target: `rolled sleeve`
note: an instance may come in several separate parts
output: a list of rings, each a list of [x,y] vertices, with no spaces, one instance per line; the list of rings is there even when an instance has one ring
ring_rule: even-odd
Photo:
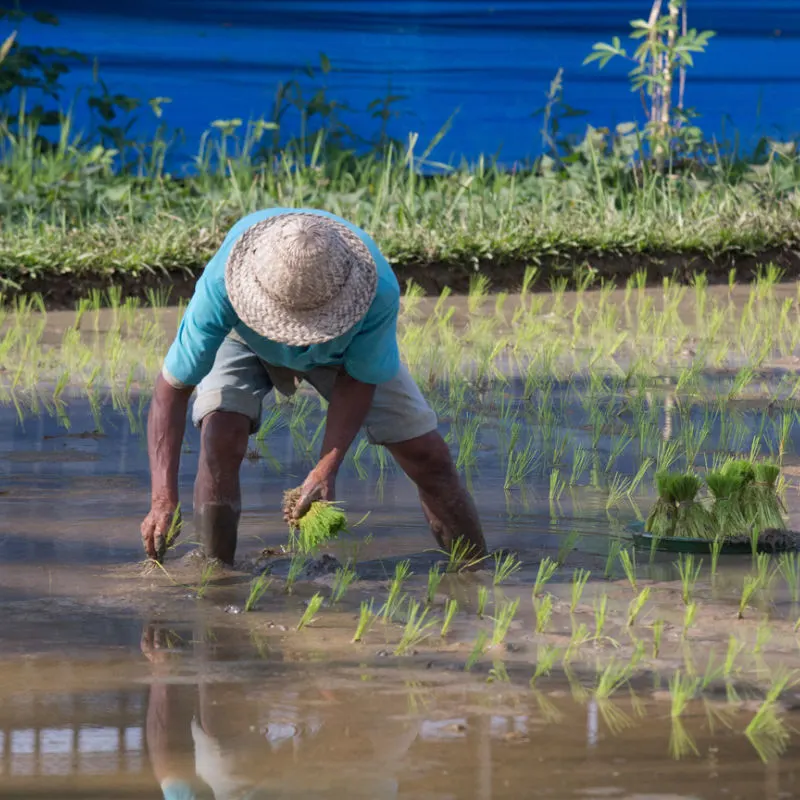
[[[377,385],[392,380],[397,374],[400,368],[400,357],[397,339],[397,321],[399,309],[399,296],[386,302],[381,298],[378,305],[371,308],[362,326],[345,351],[343,365],[346,372],[360,382]]]
[[[224,284],[224,265],[217,255],[209,264],[199,280],[194,294],[186,310],[174,340],[163,363],[162,374],[167,382],[177,388],[195,387],[211,370],[217,352],[225,338],[237,322],[237,318],[228,299]]]

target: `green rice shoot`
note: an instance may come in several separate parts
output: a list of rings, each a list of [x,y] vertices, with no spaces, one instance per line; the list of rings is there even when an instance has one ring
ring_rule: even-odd
[[[314,501],[308,511],[295,523],[290,524],[290,549],[306,554],[315,552],[321,547],[338,538],[341,533],[347,530],[347,518],[339,504],[323,501]],[[299,491],[295,489],[285,493],[284,498],[284,507],[292,508],[299,498]]]

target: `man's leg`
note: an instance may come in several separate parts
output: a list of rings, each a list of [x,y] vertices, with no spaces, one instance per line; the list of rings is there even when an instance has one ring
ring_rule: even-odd
[[[417,486],[423,510],[439,547],[449,551],[458,538],[470,546],[470,557],[483,557],[488,553],[475,503],[461,482],[446,443],[436,430],[426,434],[403,442],[389,443],[385,445],[402,469]]]
[[[477,557],[486,556],[487,550],[475,504],[461,483],[447,445],[437,430],[437,418],[404,365],[394,379],[377,387],[372,405],[365,421],[366,432],[371,443],[386,446],[401,467],[417,486],[424,512],[438,545],[447,550],[460,538],[471,546],[471,555]],[[329,398],[337,370],[325,367],[303,376],[324,397]]]
[[[228,564],[233,563],[236,548],[238,526],[241,510],[240,469],[246,450],[251,427],[251,419],[239,413],[223,411],[214,411],[205,416],[201,423],[201,448],[198,469],[194,487],[193,507],[194,527],[199,537],[204,554]]]
[[[240,467],[246,452],[249,435],[258,428],[263,398],[272,386],[263,364],[238,338],[227,338],[219,349],[212,370],[198,387],[192,415],[194,424],[201,429],[201,449],[194,491],[194,526],[205,555],[228,564],[233,563],[237,542],[238,526],[241,510]]]

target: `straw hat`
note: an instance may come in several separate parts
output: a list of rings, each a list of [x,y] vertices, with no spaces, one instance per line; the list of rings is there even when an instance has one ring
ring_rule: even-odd
[[[364,242],[346,226],[327,217],[304,213],[285,213],[268,218],[249,227],[233,246],[225,266],[225,283],[230,302],[241,321],[256,333],[281,344],[304,346],[330,341],[348,331],[365,316],[375,296],[377,285],[377,271],[374,259]]]

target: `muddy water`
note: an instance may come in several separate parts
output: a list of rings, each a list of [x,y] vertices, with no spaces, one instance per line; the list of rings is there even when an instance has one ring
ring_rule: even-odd
[[[283,492],[303,479],[313,460],[304,447],[322,417],[315,403],[299,434],[286,424],[252,446],[242,469],[244,505],[237,565],[203,583],[190,522],[162,571],[144,566],[137,528],[147,506],[149,479],[142,430],[146,403],[97,409],[67,392],[61,414],[0,406],[0,715],[0,797],[362,797],[499,798],[526,797],[795,797],[799,697],[791,681],[777,705],[781,723],[755,741],[744,732],[781,670],[800,669],[794,622],[800,614],[787,581],[778,577],[749,603],[742,620],[737,620],[739,593],[751,560],[725,556],[713,581],[705,566],[693,594],[699,606],[690,630],[684,630],[686,616],[673,555],[639,556],[636,591],[650,589],[650,601],[634,626],[625,623],[633,595],[616,558],[605,571],[610,543],[647,512],[652,499],[646,486],[621,502],[608,504],[612,476],[633,477],[642,461],[636,441],[615,456],[619,441],[634,421],[630,408],[621,404],[595,440],[585,405],[567,384],[554,384],[551,404],[560,416],[548,435],[512,380],[503,390],[525,418],[522,442],[533,437],[544,456],[522,485],[505,492],[507,424],[488,418],[465,477],[476,499],[491,547],[516,551],[523,567],[500,586],[492,586],[492,571],[445,577],[430,611],[437,630],[399,655],[403,623],[376,622],[358,645],[351,642],[362,601],[381,607],[397,564],[408,559],[412,574],[403,588],[411,598],[425,598],[428,568],[440,561],[408,480],[371,448],[345,464],[338,486],[352,520],[367,519],[327,554],[341,563],[355,557],[358,577],[341,601],[333,605],[331,562],[319,562],[302,574],[291,594],[284,590],[290,560],[279,552],[287,537],[277,509]],[[776,447],[776,420],[793,407],[766,400],[782,377],[777,369],[735,409],[739,429]],[[580,647],[568,675],[558,666],[528,687],[536,664],[550,647],[563,657],[577,628],[595,632],[599,599],[609,604],[605,630]],[[562,551],[566,564],[549,582],[553,618],[535,633],[541,611],[530,602],[541,558]],[[655,390],[657,436],[682,440],[682,425],[701,425],[705,411],[699,404],[682,416]],[[567,479],[576,447],[593,447],[599,480],[587,473],[551,503],[550,482],[555,468]],[[677,672],[703,679],[702,697],[673,721],[668,682]],[[516,600],[520,606],[505,638],[470,661],[478,636],[493,636],[494,617]],[[190,428],[184,446],[180,493],[188,510],[200,443]],[[790,525],[800,529],[796,431],[787,443]],[[598,700],[598,684],[608,663],[639,665],[606,702]],[[242,611],[254,572],[267,567],[275,580],[251,614]],[[464,432],[443,398],[433,396],[455,453]],[[710,461],[721,447],[722,421],[714,418],[697,456]],[[310,627],[295,631],[309,598],[318,591],[326,602]],[[447,637],[438,634],[445,598],[458,600],[459,609]],[[573,602],[570,581],[575,568],[592,570],[584,597]],[[728,378],[704,374],[705,393],[712,397]],[[733,635],[740,650],[733,668],[721,671]],[[48,318],[53,344],[62,340],[58,314]],[[665,625],[659,653],[653,651],[654,623]],[[565,457],[556,460],[557,437],[570,438]],[[483,397],[470,395],[465,409],[480,411]],[[479,588],[487,589],[488,606],[481,612]]]
[[[481,451],[472,485],[493,546],[517,550],[524,567],[495,597],[481,624],[475,615],[475,588],[487,579],[464,575],[442,586],[464,609],[446,643],[422,642],[407,658],[394,656],[399,630],[378,623],[360,645],[349,644],[361,599],[385,597],[386,579],[402,558],[413,564],[409,592],[424,595],[426,570],[437,560],[409,481],[370,452],[365,457],[366,481],[352,463],[345,468],[339,489],[354,520],[370,511],[357,536],[331,550],[342,561],[357,550],[359,579],[344,600],[303,632],[293,631],[310,594],[331,589],[330,574],[304,576],[292,595],[270,590],[252,614],[241,613],[255,562],[264,548],[278,549],[287,537],[276,510],[282,492],[304,475],[308,465],[286,431],[257,446],[243,465],[244,516],[237,569],[216,577],[200,599],[197,569],[191,561],[193,531],[167,560],[168,574],[142,568],[137,528],[146,507],[149,474],[139,421],[106,406],[101,417],[102,434],[84,400],[69,402],[69,431],[55,415],[17,417],[15,410],[0,409],[0,590],[5,618],[0,633],[0,797],[481,797],[782,797],[794,794],[796,742],[791,736],[766,763],[743,732],[763,694],[730,706],[721,695],[685,711],[677,736],[664,683],[654,695],[654,678],[639,678],[634,696],[626,688],[605,704],[592,700],[594,658],[629,658],[635,645],[614,629],[615,645],[597,646],[579,667],[579,690],[557,674],[539,680],[535,693],[526,687],[543,638],[534,636],[529,590],[543,553],[553,555],[571,529],[582,534],[565,574],[553,580],[554,622],[546,643],[567,646],[570,569],[584,565],[600,576],[612,526],[636,519],[632,507],[609,518],[601,494],[585,488],[553,512],[547,498],[547,475],[531,476],[524,494],[502,492],[502,469],[491,445]],[[715,585],[698,587],[698,596],[717,604],[699,614],[692,647],[700,673],[712,651],[723,657],[742,566],[728,562]],[[682,664],[678,591],[671,558],[640,565],[641,582],[662,593],[658,602],[667,622],[664,652],[653,666],[667,673]],[[505,646],[486,654],[468,673],[464,667],[478,625],[491,632],[490,619],[504,598],[522,601]],[[630,595],[618,570],[609,583],[610,626],[620,626]],[[188,505],[197,457],[197,434],[190,429],[184,449],[181,489]],[[790,626],[774,632],[763,653],[790,652]],[[591,625],[593,580],[577,615]],[[286,558],[266,557],[276,577],[286,576]],[[743,640],[757,637],[756,616],[738,630]],[[794,713],[783,702],[783,723],[790,731]]]

